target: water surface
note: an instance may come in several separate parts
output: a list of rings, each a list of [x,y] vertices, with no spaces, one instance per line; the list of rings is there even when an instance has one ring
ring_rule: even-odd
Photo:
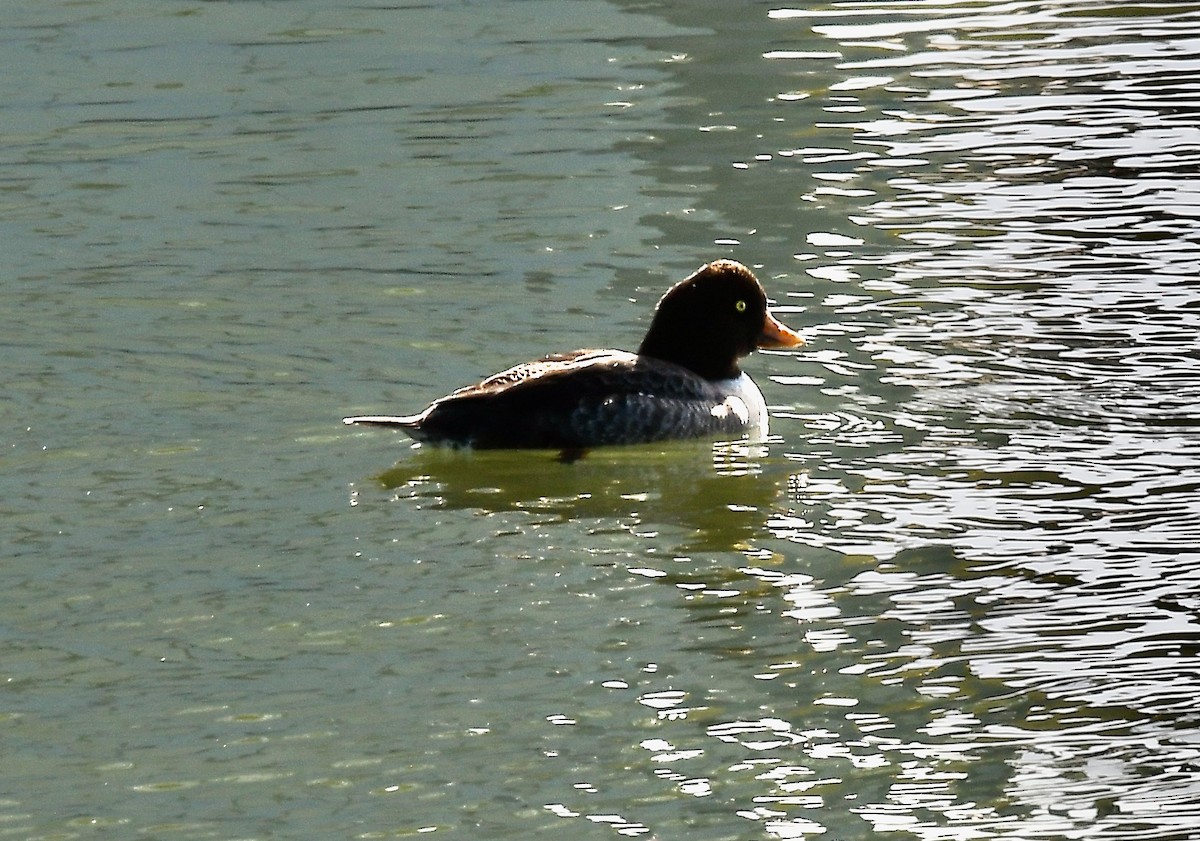
[[[0,287],[6,392],[0,664],[4,756],[0,825],[9,837],[522,837],[1190,839],[1200,823],[1197,502],[1200,292],[1197,182],[1200,7],[1082,2],[979,4],[864,3],[751,12],[724,4],[498,2],[479,6],[101,2],[15,10],[1,29],[5,271]],[[343,413],[415,409],[450,388],[551,349],[636,343],[661,289],[712,257],[729,255],[756,266],[783,318],[812,339],[802,352],[759,354],[748,363],[774,410],[768,445],[609,450],[565,466],[542,454],[447,455],[414,450],[391,433],[342,428]]]

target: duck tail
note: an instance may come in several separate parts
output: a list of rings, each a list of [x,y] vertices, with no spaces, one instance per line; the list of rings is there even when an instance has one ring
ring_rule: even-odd
[[[402,416],[368,415],[369,416],[355,416],[343,418],[343,423],[350,425],[355,425],[359,424],[392,427],[397,427],[410,430],[419,426],[423,415]]]

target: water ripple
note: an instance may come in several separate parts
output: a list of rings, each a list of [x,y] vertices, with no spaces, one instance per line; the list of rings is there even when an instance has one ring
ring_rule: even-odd
[[[856,672],[957,705],[959,718],[930,721],[925,731],[971,750],[1011,749],[1008,795],[1027,810],[1019,818],[958,801],[953,780],[931,774],[893,785],[888,798],[861,809],[877,831],[905,830],[930,839],[952,824],[994,837],[1184,838],[1197,825],[1195,697],[1200,693],[1200,572],[1200,437],[1200,275],[1197,91],[1200,72],[1200,9],[1187,5],[1110,9],[1088,2],[937,5],[878,3],[770,13],[782,26],[810,25],[837,46],[839,70],[861,83],[840,88],[825,108],[830,124],[848,133],[845,148],[821,153],[841,168],[836,183],[866,200],[855,215],[865,246],[811,256],[810,278],[856,283],[871,295],[825,299],[838,324],[827,333],[851,338],[858,353],[840,348],[837,367],[825,364],[824,394],[841,402],[807,414],[786,503],[768,523],[779,538],[844,559],[845,579],[826,582],[837,612],[793,617],[811,631],[843,632],[847,652],[861,645],[849,616],[876,614],[903,629],[864,651]],[[965,689],[978,679],[999,682],[1015,694],[978,706]],[[812,601],[812,584],[796,584],[796,598]]]

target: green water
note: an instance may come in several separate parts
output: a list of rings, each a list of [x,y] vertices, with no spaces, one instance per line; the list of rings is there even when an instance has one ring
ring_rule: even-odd
[[[0,471],[0,838],[641,838],[1194,839],[1200,822],[1200,572],[1197,316],[1200,8],[1178,5],[853,3],[794,10],[709,3],[494,2],[486,4],[148,3],[102,0],[14,8],[0,25],[3,449]],[[754,264],[783,319],[811,339],[801,351],[757,354],[746,364],[772,405],[772,438],[764,447],[690,445],[603,451],[566,466],[547,454],[431,454],[388,432],[343,428],[343,414],[414,411],[452,388],[549,350],[637,344],[653,303],[669,283],[718,255]]]

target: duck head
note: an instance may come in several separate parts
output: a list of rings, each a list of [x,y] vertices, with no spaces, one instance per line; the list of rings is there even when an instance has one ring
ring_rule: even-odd
[[[800,335],[777,320],[770,312],[762,285],[748,268],[737,261],[722,259],[705,265],[669,289],[658,302],[650,327],[638,350],[638,354],[679,364],[710,380],[733,378],[740,374],[739,360],[758,348],[787,348],[805,343]]]

